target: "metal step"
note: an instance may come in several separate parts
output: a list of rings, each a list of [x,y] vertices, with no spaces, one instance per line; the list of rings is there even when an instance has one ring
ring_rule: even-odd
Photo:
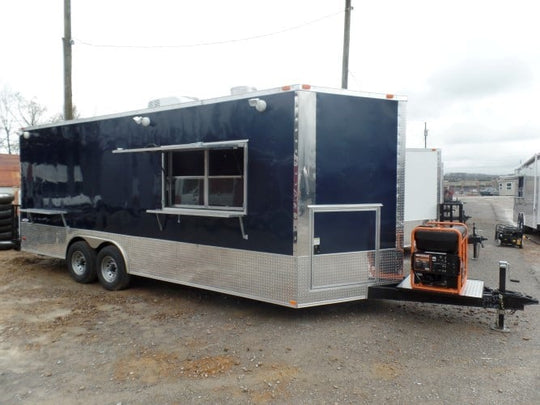
[[[484,289],[484,282],[480,280],[470,280],[470,279],[466,281],[465,287],[459,295],[461,296],[475,298],[482,298]],[[412,290],[410,275],[408,275],[402,282],[397,285],[397,288]]]

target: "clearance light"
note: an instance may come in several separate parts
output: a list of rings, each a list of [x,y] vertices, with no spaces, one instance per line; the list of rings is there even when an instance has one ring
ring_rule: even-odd
[[[295,300],[290,300],[289,303],[291,306],[296,307],[297,307],[297,301]]]
[[[311,89],[311,85],[307,84],[304,84],[300,87],[302,87],[302,89],[307,90]]]
[[[266,100],[265,102],[264,100],[257,98],[253,98],[248,100],[249,104],[249,106],[254,108],[259,112],[263,112],[266,110],[267,106]]]
[[[389,99],[393,99],[394,97],[394,95],[392,94],[386,94],[386,98]]]
[[[136,116],[132,118],[137,125],[141,125],[144,127],[148,127],[151,123],[151,121],[149,117]]]
[[[289,85],[285,85],[287,86],[282,86],[281,90],[283,91],[287,91],[291,90],[291,86]]]

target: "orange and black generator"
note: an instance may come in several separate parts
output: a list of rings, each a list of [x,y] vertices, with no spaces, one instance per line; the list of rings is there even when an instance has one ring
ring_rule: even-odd
[[[454,222],[428,222],[427,224],[416,227],[413,231],[411,237],[411,287],[414,289],[452,294],[461,294],[467,281],[468,263],[468,229],[464,223]]]

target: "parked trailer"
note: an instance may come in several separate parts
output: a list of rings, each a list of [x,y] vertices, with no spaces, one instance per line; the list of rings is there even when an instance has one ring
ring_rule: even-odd
[[[443,167],[440,149],[407,148],[405,158],[405,184],[404,217],[404,235],[405,239],[404,244],[407,248],[411,246],[411,234],[414,228],[427,222],[437,220],[439,216],[439,206],[443,201]]]
[[[405,98],[295,85],[286,87],[90,119],[83,119],[25,129],[20,141],[22,180],[21,233],[23,250],[64,259],[73,278],[82,283],[98,280],[111,291],[127,287],[132,274],[298,308],[368,298],[368,287],[403,279],[403,203],[405,124]]]
[[[517,194],[514,198],[514,203],[513,218],[516,224],[519,222],[519,215],[523,213],[523,225],[533,230],[540,230],[540,214],[538,206],[540,202],[540,153],[537,153],[520,166],[516,171],[518,186]]]

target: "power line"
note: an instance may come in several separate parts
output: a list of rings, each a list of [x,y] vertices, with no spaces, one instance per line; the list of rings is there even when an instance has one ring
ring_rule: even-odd
[[[299,25],[268,33],[242,38],[211,42],[203,42],[191,44],[165,45],[138,45],[116,44],[118,45],[110,44],[98,44],[76,38],[75,40],[77,44],[99,48],[117,48],[140,49],[146,49],[189,48],[220,45],[255,40],[278,35],[295,30],[301,29],[307,26],[312,25],[344,13],[342,9],[341,11],[333,13]]]

